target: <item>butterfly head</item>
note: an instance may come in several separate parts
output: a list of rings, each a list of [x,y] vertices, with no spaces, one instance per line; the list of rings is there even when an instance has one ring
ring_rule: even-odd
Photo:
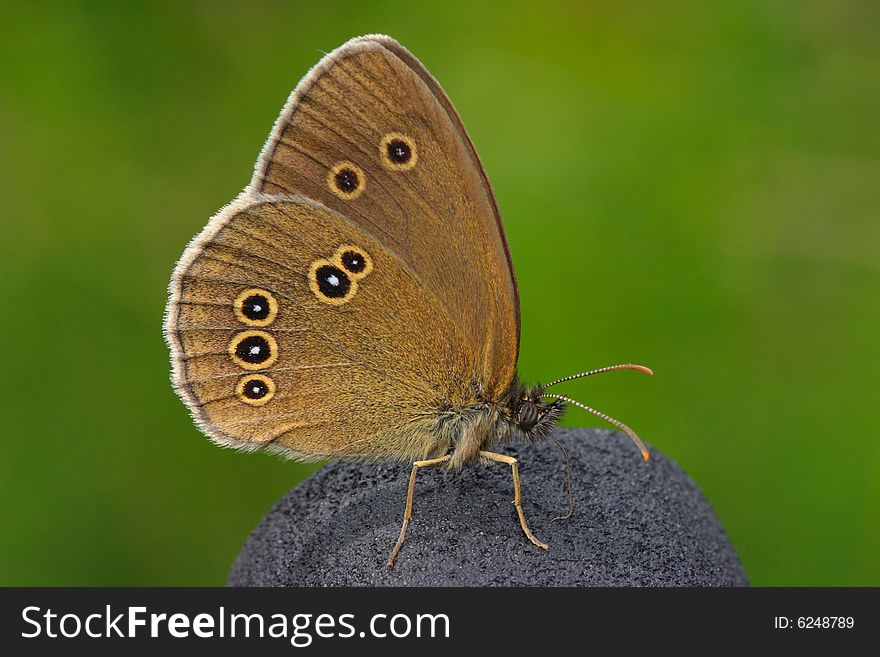
[[[564,402],[560,400],[546,401],[542,399],[543,386],[536,386],[522,393],[521,397],[512,404],[511,415],[517,428],[530,439],[540,439],[548,436],[563,415],[565,408]]]

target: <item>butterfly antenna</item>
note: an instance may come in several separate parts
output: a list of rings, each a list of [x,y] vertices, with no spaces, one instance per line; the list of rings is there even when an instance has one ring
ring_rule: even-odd
[[[565,395],[547,393],[540,396],[558,399],[575,405],[599,417],[622,430],[627,434],[640,451],[644,461],[649,461],[649,453],[643,442],[633,430],[621,422],[599,411],[577,401]]]
[[[653,375],[653,371],[649,368],[645,366],[637,364],[622,364],[604,367],[561,378],[551,382],[543,386],[545,389],[560,383],[568,381],[611,371],[627,369],[639,371],[648,375]]]
[[[564,515],[553,518],[552,521],[556,522],[557,521],[565,520],[571,517],[573,513],[573,492],[570,459],[567,451],[560,441],[556,437],[555,435],[551,435],[552,438],[564,455],[566,471],[566,475],[568,495],[568,511]]]

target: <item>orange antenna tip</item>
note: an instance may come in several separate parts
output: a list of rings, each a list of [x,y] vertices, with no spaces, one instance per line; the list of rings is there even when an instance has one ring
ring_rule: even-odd
[[[637,370],[652,377],[654,371],[645,366],[638,364],[627,363],[624,364],[609,366],[596,369],[565,377],[555,380],[543,386],[546,389],[557,384],[602,373],[619,370]]]

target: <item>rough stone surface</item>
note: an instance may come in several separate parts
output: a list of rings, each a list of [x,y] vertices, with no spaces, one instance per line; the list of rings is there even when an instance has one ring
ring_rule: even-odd
[[[548,553],[531,544],[521,531],[512,502],[511,468],[502,464],[475,464],[455,473],[431,467],[418,472],[413,516],[405,543],[393,570],[384,565],[399,532],[410,468],[406,465],[334,463],[322,469],[290,491],[260,522],[234,563],[228,584],[234,586],[748,586],[748,580],[735,552],[712,509],[695,484],[672,461],[654,450],[646,464],[623,433],[594,429],[558,429],[557,436],[571,454],[575,514],[566,521],[552,522],[567,506],[563,456],[552,440],[538,445],[517,445],[505,451],[520,460],[524,510],[533,533],[551,546]]]

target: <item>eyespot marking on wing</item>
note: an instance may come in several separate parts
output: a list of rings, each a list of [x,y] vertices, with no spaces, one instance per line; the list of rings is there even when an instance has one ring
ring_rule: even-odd
[[[399,171],[412,169],[416,165],[418,158],[418,154],[415,143],[411,138],[401,133],[393,132],[386,135],[381,141],[379,147],[380,157],[382,162],[385,167],[391,170]]]
[[[266,332],[253,330],[240,332],[231,340],[228,350],[230,356],[235,363],[244,369],[253,370],[263,369],[272,365],[278,359],[278,345],[273,336]]]
[[[366,187],[366,177],[362,169],[355,164],[349,161],[341,161],[333,166],[328,173],[327,184],[331,192],[343,200],[353,200],[360,196],[364,191]]]
[[[256,288],[249,288],[240,293],[234,303],[234,311],[239,321],[249,326],[264,327],[272,323],[278,314],[278,304],[273,295],[264,289]]]
[[[251,374],[245,376],[240,379],[236,387],[236,392],[241,401],[249,405],[256,406],[261,406],[266,404],[274,397],[276,390],[276,386],[274,382],[270,377],[260,374]]]
[[[341,267],[326,259],[319,259],[311,264],[308,277],[310,289],[320,301],[334,305],[341,305],[353,298],[357,291],[357,282]]]
[[[346,272],[355,280],[359,280],[365,277],[371,273],[373,269],[373,262],[371,257],[367,254],[365,250],[357,246],[346,244],[339,247],[331,260],[335,264]]]

